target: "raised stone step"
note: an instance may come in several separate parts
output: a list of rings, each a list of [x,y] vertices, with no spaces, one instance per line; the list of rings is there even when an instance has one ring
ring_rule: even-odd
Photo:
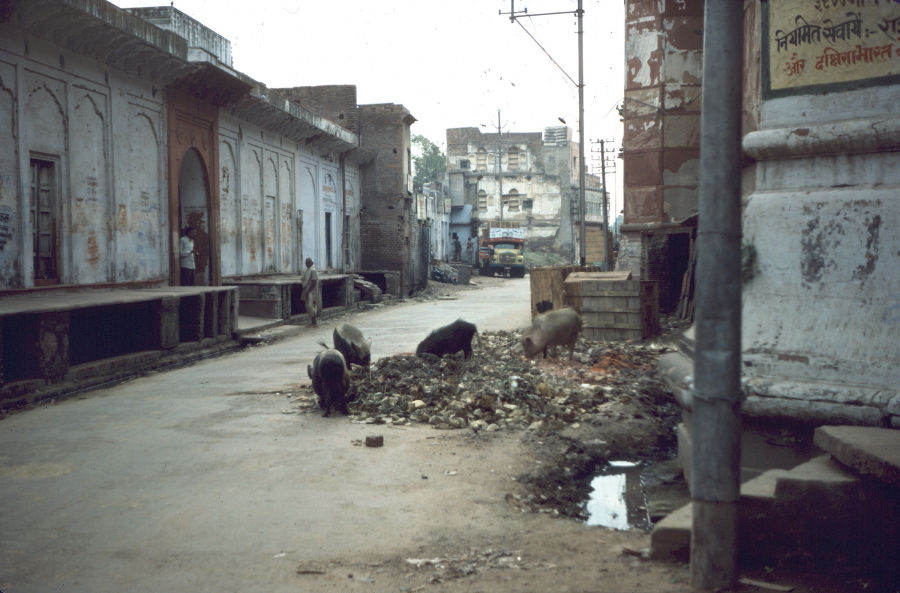
[[[864,509],[859,509],[860,491],[859,479],[845,471],[827,455],[823,455],[789,470],[778,469],[770,470],[741,485],[741,496],[738,502],[738,524],[740,555],[744,563],[753,564],[770,561],[773,556],[784,552],[809,557],[818,549],[823,560],[828,554],[820,551],[825,546],[846,557],[848,546],[859,539],[859,533],[853,533],[854,526],[864,523]],[[683,561],[689,557],[692,525],[692,505],[688,504],[658,522],[654,528],[651,540],[651,558]]]
[[[378,303],[382,301],[382,290],[375,284],[359,278],[354,278],[354,287],[360,289],[369,299],[370,297],[372,303]]]
[[[815,429],[814,440],[815,445],[829,453],[836,459],[860,475],[870,477],[895,487],[900,487],[900,430],[870,427],[852,426],[822,426]]]

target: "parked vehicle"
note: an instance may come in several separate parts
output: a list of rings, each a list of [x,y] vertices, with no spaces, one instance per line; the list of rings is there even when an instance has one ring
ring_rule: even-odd
[[[479,250],[479,273],[484,276],[505,275],[516,278],[524,278],[526,270],[524,262],[525,241],[523,228],[508,228],[488,227],[487,232],[487,237],[481,239]]]

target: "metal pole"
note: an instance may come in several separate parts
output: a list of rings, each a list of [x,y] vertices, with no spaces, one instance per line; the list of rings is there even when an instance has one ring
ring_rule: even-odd
[[[740,441],[741,283],[740,272],[741,214],[741,118],[743,59],[743,3],[732,0],[706,0],[704,25],[703,104],[701,123],[701,147],[697,274],[695,384],[692,395],[693,433],[691,496],[693,500],[691,560],[691,580],[694,587],[713,589],[733,587],[737,579],[736,526],[736,502],[740,494]]]
[[[501,126],[500,111],[498,108],[498,122],[497,126],[498,134],[498,139],[497,168],[498,172],[499,194],[500,221],[503,221],[503,208],[502,177],[502,166],[501,161],[502,155]]]
[[[579,119],[579,199],[580,233],[579,247],[580,257],[580,265],[586,266],[585,207],[585,165],[584,102],[583,50],[583,15],[582,0],[578,0],[577,16],[578,20],[578,63]]]
[[[609,229],[608,194],[606,182],[605,155],[605,144],[603,139],[600,140],[601,152],[601,171],[603,194],[602,206],[603,210],[603,234],[604,256],[604,261],[606,265],[606,271],[611,271],[611,256],[609,240]]]

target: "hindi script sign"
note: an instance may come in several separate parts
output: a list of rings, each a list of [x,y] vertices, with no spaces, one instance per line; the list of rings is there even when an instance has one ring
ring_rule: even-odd
[[[763,79],[766,98],[841,90],[877,85],[900,83],[900,0],[769,0],[763,7]]]

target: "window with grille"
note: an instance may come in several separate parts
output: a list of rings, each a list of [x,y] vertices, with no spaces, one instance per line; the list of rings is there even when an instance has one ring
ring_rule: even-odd
[[[506,197],[507,209],[510,212],[518,212],[520,209],[520,200],[519,195],[516,189],[512,189]]]
[[[487,212],[488,201],[487,196],[485,190],[478,190],[478,212]]]
[[[508,170],[515,170],[519,168],[519,156],[518,149],[514,147],[509,149],[508,160]]]

